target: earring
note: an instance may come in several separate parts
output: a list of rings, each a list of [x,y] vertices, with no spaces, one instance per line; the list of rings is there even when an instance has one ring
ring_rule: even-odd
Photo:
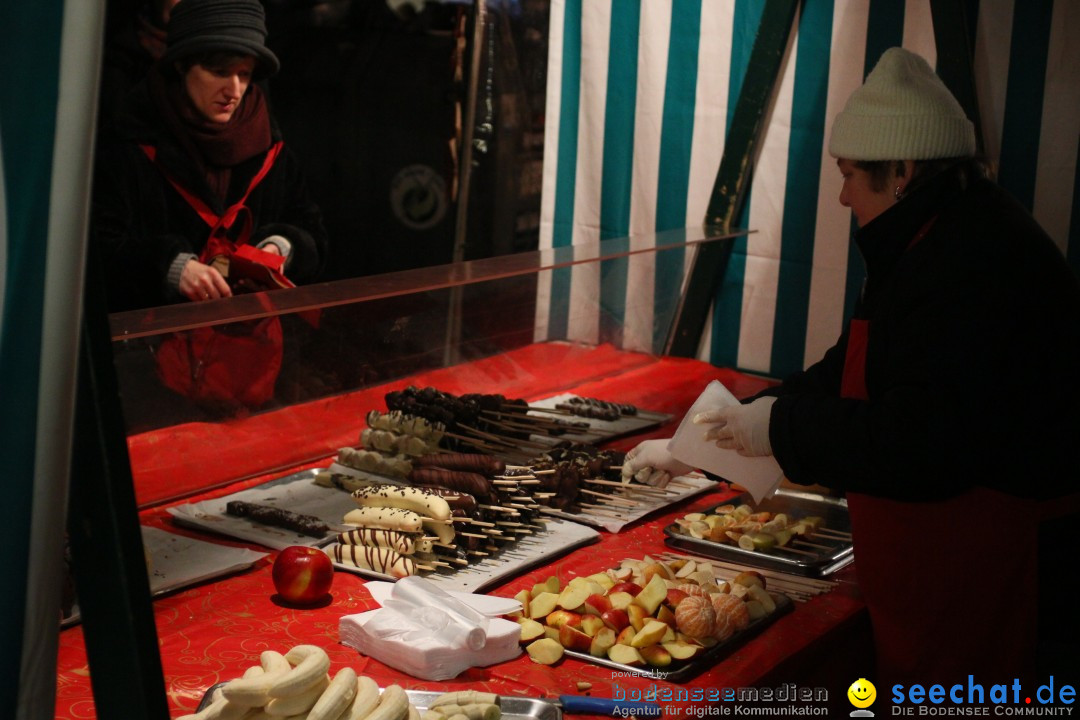
[[[899,185],[895,187],[894,194],[895,200],[900,201],[904,196],[904,188]]]

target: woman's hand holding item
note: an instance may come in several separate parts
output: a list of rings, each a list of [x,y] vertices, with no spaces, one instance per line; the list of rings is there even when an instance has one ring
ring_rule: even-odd
[[[714,425],[705,434],[706,439],[715,441],[718,448],[733,449],[745,456],[765,456],[773,454],[769,437],[769,427],[772,405],[776,402],[776,397],[763,397],[745,405],[738,405],[700,413],[693,418],[693,423]]]
[[[192,301],[199,301],[232,296],[232,292],[228,284],[219,272],[215,269],[198,261],[193,259],[186,264],[180,277],[179,290],[182,295]]]
[[[622,474],[625,482],[635,478],[647,484],[662,487],[666,486],[673,476],[684,475],[692,471],[692,467],[675,459],[666,448],[671,438],[645,440],[626,454]]]

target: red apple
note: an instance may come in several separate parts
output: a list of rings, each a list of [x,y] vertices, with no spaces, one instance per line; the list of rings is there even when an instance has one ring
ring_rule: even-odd
[[[581,628],[582,615],[575,612],[564,610],[554,610],[545,617],[545,624],[551,627],[560,628],[565,625],[577,628]]]
[[[665,600],[668,606],[673,609],[677,607],[680,602],[688,596],[686,592],[676,588],[669,588]]]
[[[607,596],[598,594],[592,594],[587,597],[584,603],[585,611],[590,614],[600,616],[605,612],[612,609],[612,605]]]
[[[630,620],[628,614],[625,610],[617,609],[613,609],[603,613],[601,617],[604,621],[606,626],[617,632],[621,632],[625,628],[630,625]]]
[[[584,653],[588,653],[592,642],[592,638],[579,630],[569,625],[561,625],[559,635],[559,641],[565,649],[571,650]]]
[[[282,599],[292,603],[303,605],[315,604],[326,597],[332,585],[334,573],[332,562],[326,554],[319,549],[300,545],[294,545],[286,548],[279,553],[273,564],[272,577],[275,588]]]
[[[627,581],[617,583],[608,590],[608,596],[618,592],[626,592],[634,596],[640,593],[642,589],[642,587],[636,583]]]

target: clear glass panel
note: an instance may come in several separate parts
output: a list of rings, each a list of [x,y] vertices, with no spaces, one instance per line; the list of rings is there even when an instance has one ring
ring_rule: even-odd
[[[499,356],[497,387],[514,385],[513,351],[538,343],[606,344],[650,354],[661,351],[682,298],[684,278],[701,243],[722,239],[703,230],[680,230],[651,236],[624,238],[263,293],[255,293],[207,303],[186,303],[111,315],[111,327],[138,502],[145,507],[240,479],[325,458],[345,444],[355,444],[366,410],[380,406],[386,384],[409,376],[411,381],[450,368],[440,378],[454,378],[453,366],[470,361],[469,372],[480,372],[472,361]],[[346,428],[326,427],[327,406],[358,408]],[[207,463],[204,444],[219,431],[228,462]],[[652,292],[630,292],[635,274],[644,272],[660,279]],[[150,430],[174,428],[167,443]],[[552,384],[557,386],[557,368],[552,368]]]

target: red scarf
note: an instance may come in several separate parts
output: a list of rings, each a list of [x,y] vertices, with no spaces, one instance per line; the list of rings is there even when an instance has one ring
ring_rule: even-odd
[[[265,98],[260,88],[254,84],[249,86],[239,105],[227,123],[210,122],[192,104],[181,80],[167,79],[156,64],[150,74],[149,84],[152,97],[169,130],[202,171],[211,189],[221,202],[225,203],[233,167],[267,151],[271,144],[270,118]]]

